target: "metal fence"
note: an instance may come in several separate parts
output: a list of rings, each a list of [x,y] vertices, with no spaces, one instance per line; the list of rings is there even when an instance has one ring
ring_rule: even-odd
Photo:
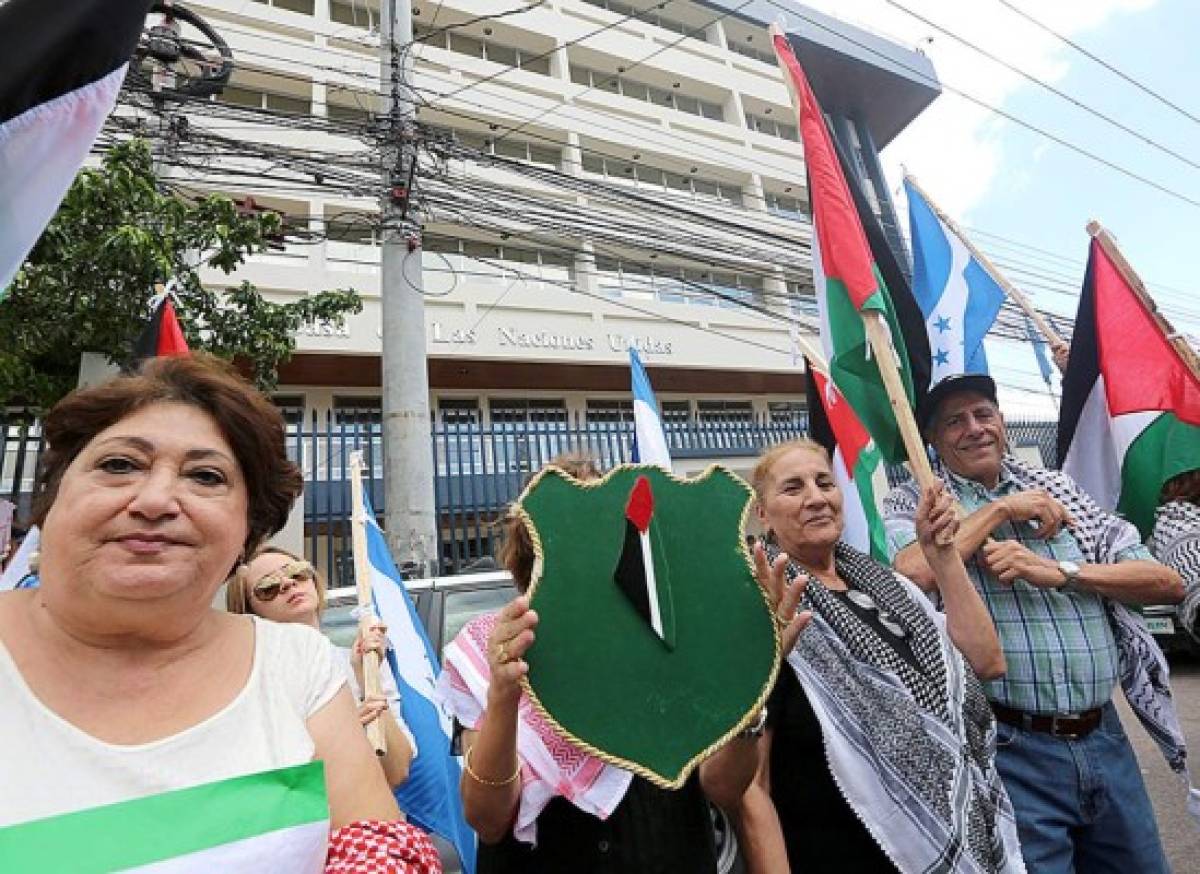
[[[626,414],[605,417],[543,411],[523,422],[437,421],[431,424],[430,439],[434,464],[436,511],[439,525],[442,573],[456,573],[474,564],[485,564],[493,553],[499,521],[530,475],[557,455],[579,449],[593,454],[604,468],[631,460],[634,435],[632,419]],[[303,498],[305,554],[328,573],[331,585],[351,585],[352,565],[347,521],[350,515],[349,462],[351,452],[362,449],[368,473],[363,487],[377,514],[385,512],[383,483],[381,417],[377,406],[304,414],[300,409],[285,410],[289,423],[287,453],[303,470],[305,485]],[[802,414],[773,419],[708,413],[703,417],[664,422],[668,446],[675,459],[732,459],[752,457],[767,446],[807,434],[807,418]],[[28,523],[34,478],[43,443],[39,421],[12,411],[2,419],[4,451],[0,459],[0,495],[17,504],[17,524]],[[1045,464],[1055,462],[1056,424],[1050,421],[1014,420],[1007,425],[1014,447],[1037,447]],[[893,484],[908,475],[902,467],[889,466],[888,477]]]

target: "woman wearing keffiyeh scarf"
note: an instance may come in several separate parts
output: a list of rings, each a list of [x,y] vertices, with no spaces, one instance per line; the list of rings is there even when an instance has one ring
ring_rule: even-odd
[[[532,704],[518,682],[527,668],[523,656],[536,634],[537,618],[523,593],[495,614],[480,616],[468,623],[446,649],[438,693],[460,728],[464,763],[462,790],[466,818],[480,835],[477,874],[611,874],[717,874],[717,861],[712,824],[705,797],[732,808],[752,777],[756,760],[755,740],[737,737],[701,765],[698,772],[677,791],[664,789],[589,754],[562,736]],[[525,593],[532,576],[535,554],[524,524],[515,516],[509,518],[500,562],[512,573],[518,592]],[[591,457],[574,454],[553,459],[552,464],[583,481],[600,476]],[[778,599],[780,612],[796,613],[795,590],[791,599]],[[793,639],[803,621],[799,617],[790,624]]]
[[[1178,572],[1184,581],[1185,594],[1177,615],[1188,634],[1200,642],[1200,627],[1197,622],[1200,611],[1200,470],[1192,470],[1174,477],[1163,486],[1163,502],[1156,511],[1154,528],[1147,544],[1155,558]]]
[[[1024,872],[1011,805],[994,767],[994,723],[977,677],[1001,674],[1005,665],[994,627],[951,543],[958,522],[946,492],[934,488],[923,496],[917,518],[920,543],[937,576],[946,612],[940,615],[912,583],[842,542],[842,498],[823,447],[808,440],[775,447],[761,458],[753,476],[761,520],[769,533],[755,555],[776,573],[807,585],[804,605],[814,616],[791,652],[768,705],[768,730],[760,742],[760,774],[743,800],[739,820],[754,870],[774,872]]]

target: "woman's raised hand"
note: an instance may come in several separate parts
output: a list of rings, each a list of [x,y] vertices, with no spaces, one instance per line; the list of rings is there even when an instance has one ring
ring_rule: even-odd
[[[351,661],[357,672],[361,670],[362,660],[365,652],[376,652],[382,661],[385,657],[388,644],[387,637],[387,626],[381,620],[375,620],[365,632],[360,628],[351,650]]]
[[[923,489],[915,517],[915,524],[918,541],[927,560],[931,565],[934,561],[947,556],[949,552],[955,549],[954,539],[958,532],[959,522],[954,500],[943,484],[939,482]]]
[[[789,583],[786,574],[789,557],[781,553],[773,563],[769,563],[762,543],[756,543],[753,550],[756,577],[760,585],[768,594],[774,613],[774,619],[779,628],[782,651],[785,656],[794,648],[801,632],[811,619],[811,611],[799,611],[798,607],[808,582],[808,576],[802,571],[794,582]]]
[[[511,601],[501,610],[496,624],[488,640],[487,655],[491,676],[488,696],[494,700],[516,701],[521,691],[520,680],[528,671],[528,666],[523,657],[535,639],[534,630],[538,621],[537,613],[529,608],[529,599],[527,595],[521,595]]]

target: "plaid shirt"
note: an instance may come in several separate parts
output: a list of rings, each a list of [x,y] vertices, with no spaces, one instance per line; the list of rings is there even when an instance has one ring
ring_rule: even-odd
[[[1118,650],[1103,600],[1098,594],[1069,586],[1057,589],[1039,588],[1020,580],[1007,586],[987,571],[976,554],[966,564],[967,572],[991,613],[1006,658],[1007,670],[1005,677],[983,683],[990,699],[1013,708],[1037,714],[1072,714],[1107,704],[1120,677]],[[1070,560],[1081,564],[1085,559],[1075,538],[1066,528],[1050,539],[1039,538],[1031,524],[1004,522],[990,534],[996,540],[1015,539],[1036,554],[1055,561]],[[997,487],[989,491],[978,483],[949,473],[954,493],[968,514],[1022,488],[1003,467]],[[885,502],[885,518],[891,555],[916,541],[915,524],[912,515],[897,511]],[[1117,553],[1117,560],[1150,559],[1150,552],[1139,543]]]

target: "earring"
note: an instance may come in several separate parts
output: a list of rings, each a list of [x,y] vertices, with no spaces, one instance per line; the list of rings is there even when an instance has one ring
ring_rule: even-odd
[[[40,551],[34,551],[29,554],[28,565],[30,573],[37,574],[39,570],[40,560]]]

